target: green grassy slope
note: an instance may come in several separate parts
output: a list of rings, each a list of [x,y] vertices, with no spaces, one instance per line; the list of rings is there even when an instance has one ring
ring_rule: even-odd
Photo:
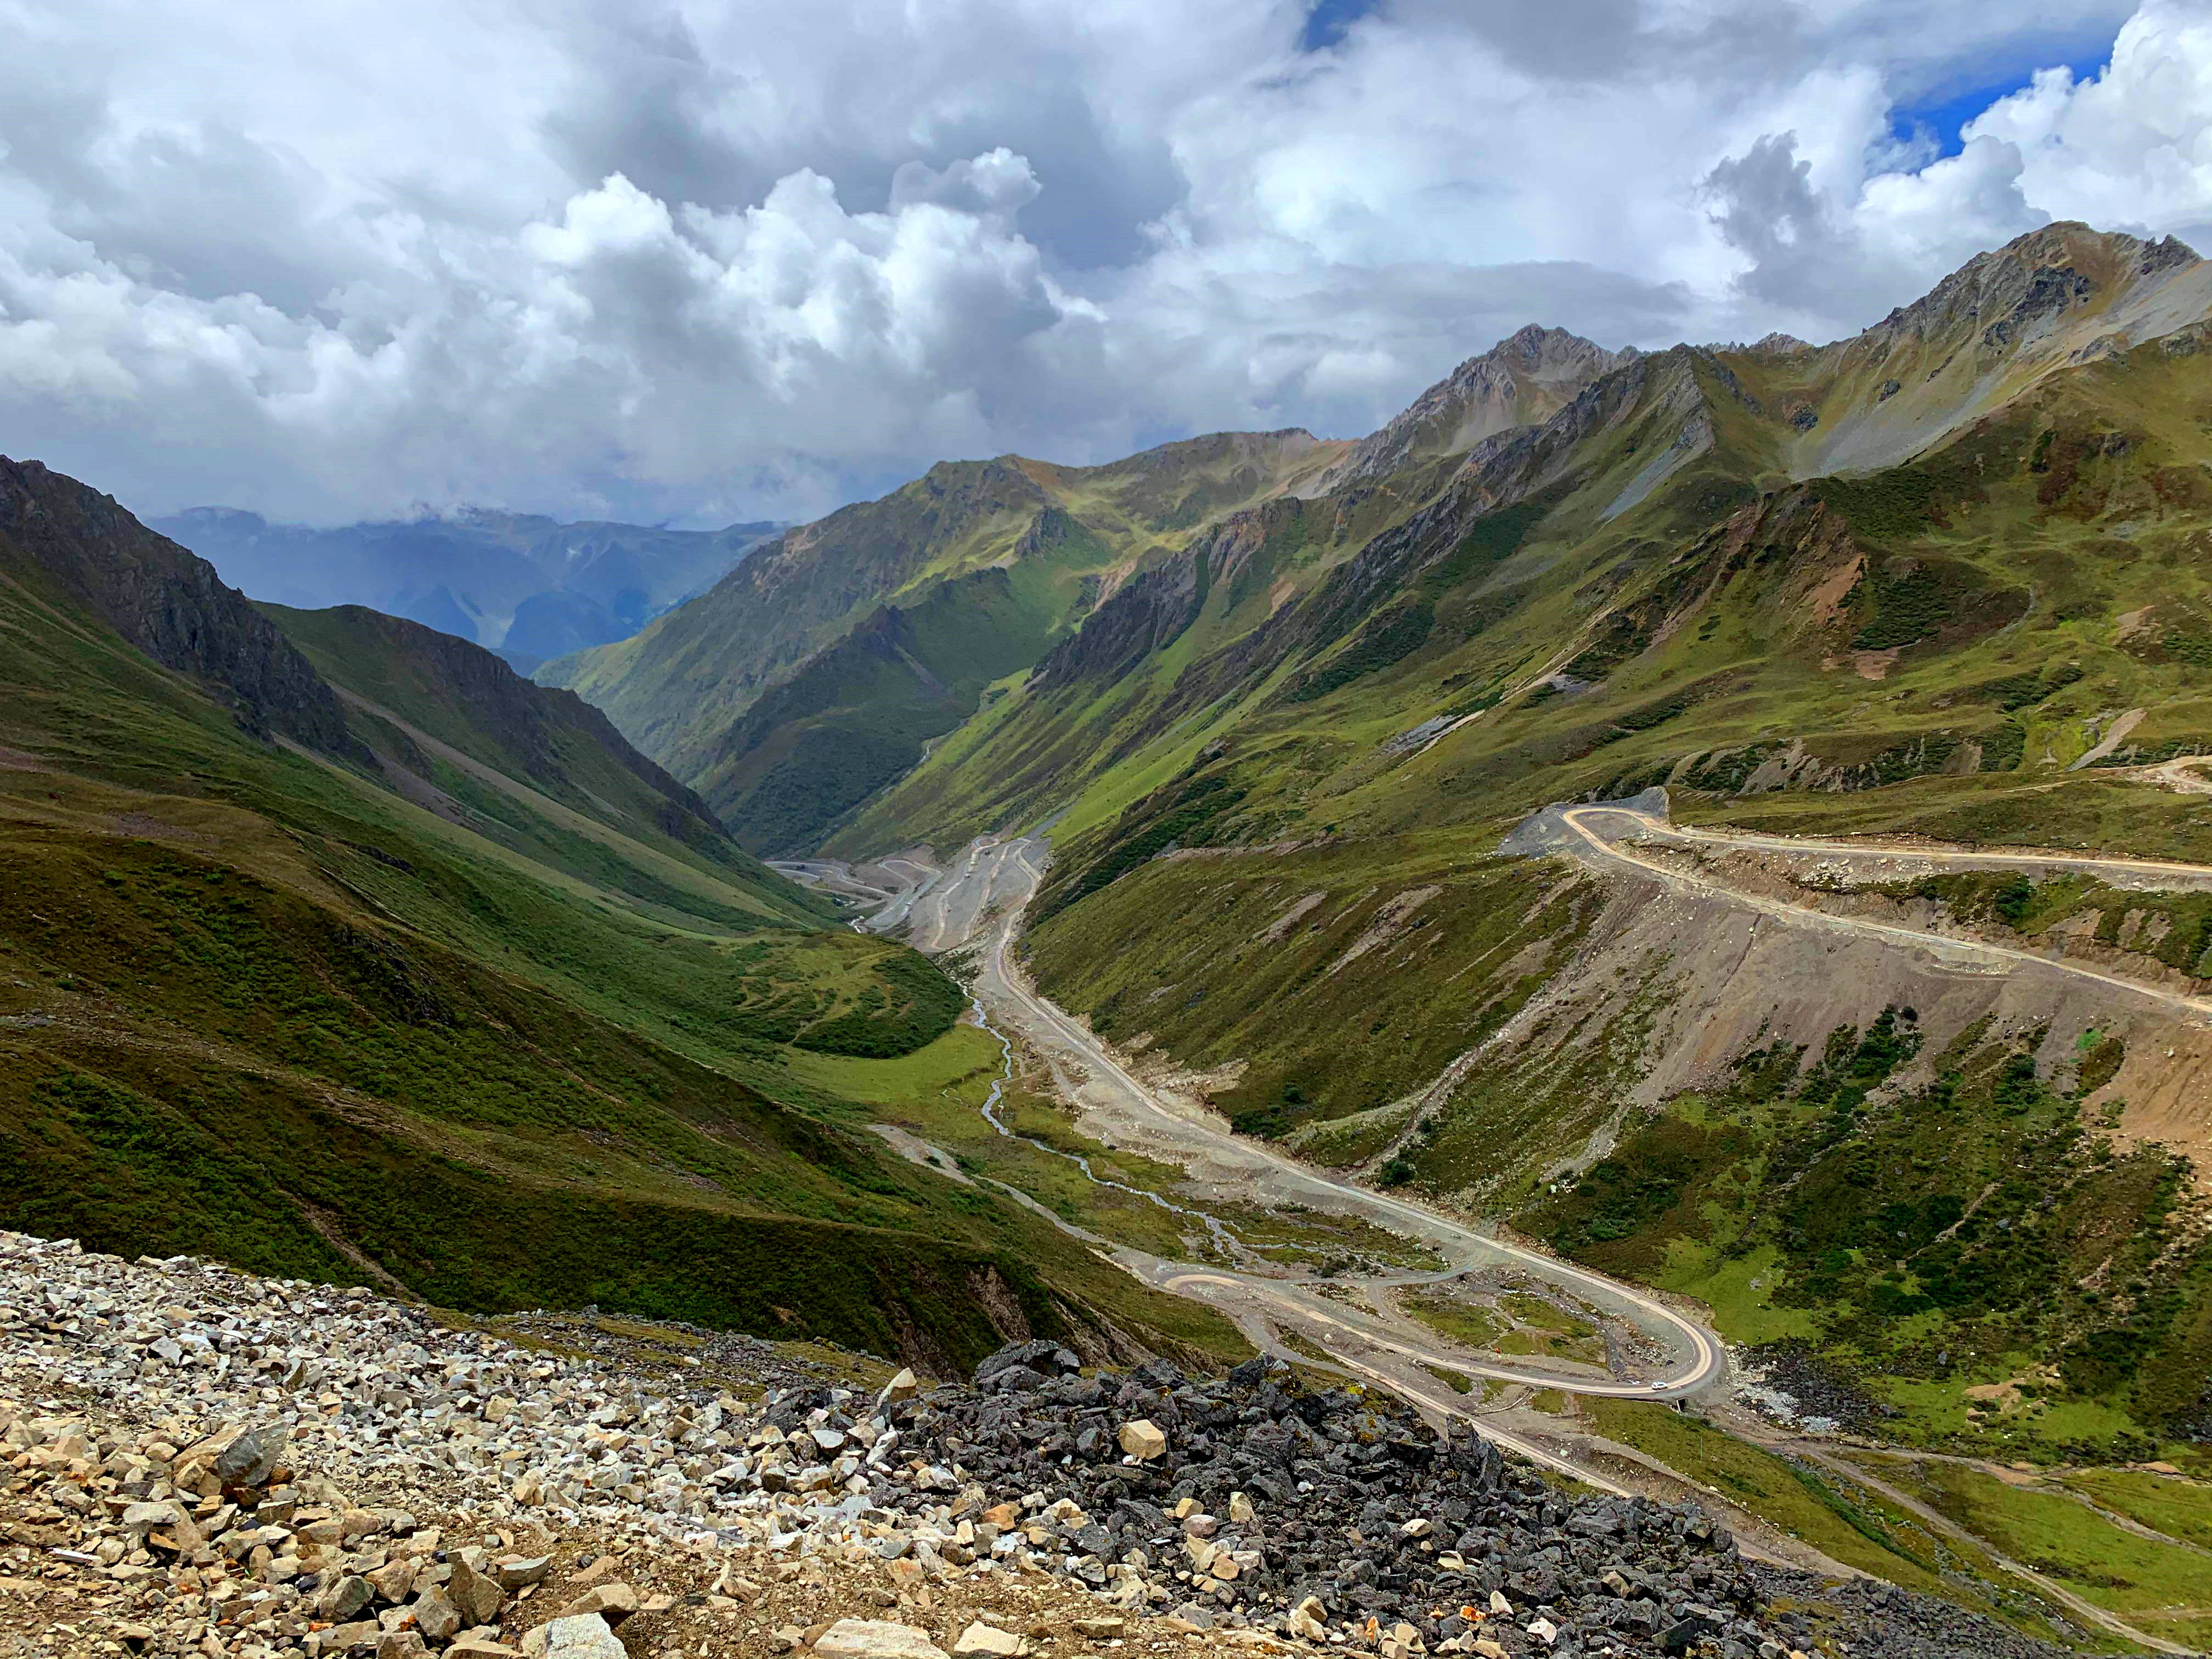
[[[889,605],[907,612],[927,602],[932,588],[1004,566],[1023,592],[1017,628],[1005,633],[993,594],[971,585],[981,605],[958,623],[983,654],[1025,664],[1138,567],[1179,545],[1209,520],[1314,475],[1341,450],[1298,432],[1218,435],[1166,446],[1102,468],[1065,467],[1016,458],[941,465],[890,496],[844,508],[757,551],[714,588],[628,641],[545,664],[538,678],[577,690],[648,753],[720,804],[714,781],[732,769],[732,744],[749,745],[738,723],[754,703]],[[886,688],[892,722],[910,726],[910,687]]]
[[[539,683],[570,688],[605,711],[632,741],[679,777],[690,777],[707,744],[764,692],[933,566],[994,557],[1011,548],[1046,500],[1036,483],[1016,464],[992,461],[944,464],[888,497],[849,507],[762,547],[705,594],[665,615],[629,640],[557,659],[538,669]]]
[[[1520,1212],[1515,1224],[1581,1261],[1711,1299],[1739,1340],[1786,1335],[1871,1400],[1869,1422],[1893,1438],[2051,1457],[2156,1456],[2161,1434],[2184,1438],[2205,1408],[2200,1392],[2212,1369],[2212,1261],[2189,1237],[2189,1162],[2157,1146],[2115,1146],[2079,1099],[2090,1090],[2037,1077],[2032,1047],[1985,1032],[1954,1040],[1933,1084],[1905,1091],[1881,1086],[1919,1048],[1915,1018],[1900,1010],[1863,1032],[1839,1030],[1808,1073],[1795,1051],[1747,1055],[1728,1088],[1681,1100],[1633,1130],[1580,1179]],[[1469,1151],[1440,1143],[1415,1159],[1425,1172]],[[2117,1054],[2083,1057],[2091,1081]]]
[[[1188,1305],[1146,1291],[1022,1210],[913,1170],[865,1131],[868,1115],[793,1068],[793,1054],[899,1055],[939,1038],[961,1007],[957,990],[912,952],[843,930],[763,924],[731,884],[723,903],[643,905],[395,793],[365,748],[331,756],[264,740],[242,726],[233,687],[164,670],[57,582],[9,517],[0,517],[0,634],[9,684],[0,732],[0,1218],[124,1253],[190,1249],[273,1272],[386,1283],[468,1310],[575,1302],[836,1340],[954,1370],[1004,1340],[1011,1321],[1094,1341],[1110,1328],[1150,1345],[1236,1350],[1234,1333]],[[150,538],[125,548],[128,568],[195,574],[182,552]],[[91,492],[48,476],[25,486],[50,520]],[[691,869],[696,900],[720,877],[708,860]],[[455,753],[497,740],[457,728]]]
[[[629,746],[602,714],[571,693],[534,685],[489,651],[416,623],[353,605],[306,612],[264,604],[258,608],[276,623],[349,704],[355,732],[375,751],[388,777],[404,773],[424,787],[415,793],[477,830],[601,884],[632,892],[641,900],[690,908],[726,899],[732,889],[750,902],[750,918],[812,925],[835,918],[832,908],[744,853],[703,801]]]
[[[1731,1341],[1784,1348],[1863,1406],[1860,1428],[1912,1443],[2038,1460],[2159,1457],[2163,1442],[2212,1434],[2212,1264],[2191,1162],[2166,1146],[2115,1133],[2121,1107],[2099,1094],[2125,1058],[2124,1041],[2092,1031],[2064,1064],[2038,1075],[2041,1030],[1970,1026],[1942,1053],[1928,1052],[1912,1010],[1835,1033],[1823,1052],[1762,1047],[1728,1069],[1723,1085],[1676,1096],[1655,1112],[1624,1109],[1669,994],[1663,958],[1644,963],[1602,1032],[1548,998],[1589,945],[1606,890],[1570,866],[1489,856],[1495,836],[1468,830],[1152,859],[1036,926],[1027,942],[1038,981],[1109,1039],[1234,1079],[1208,1091],[1236,1130],[1448,1202],[1477,1199],[1522,1232],[1607,1273],[1698,1297]],[[2021,895],[2002,876],[1939,879],[1931,890],[1964,921],[2008,915],[2027,941],[2101,903],[2108,935],[2133,911],[2148,969],[2202,957],[2212,935],[2202,895],[2166,901],[2062,882]],[[1602,1129],[1607,1138],[1573,1170],[1562,1164]]]
[[[764,852],[803,853],[817,845],[833,823],[921,760],[929,740],[953,729],[975,711],[990,683],[1024,668],[1044,651],[1071,586],[1050,567],[1034,562],[950,578],[929,589],[913,607],[881,610],[752,706],[715,746],[700,778],[701,788],[748,845]],[[1061,514],[1069,541],[1088,540]]]

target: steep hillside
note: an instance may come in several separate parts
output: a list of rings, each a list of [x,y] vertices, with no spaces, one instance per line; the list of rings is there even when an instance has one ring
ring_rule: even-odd
[[[988,586],[975,587],[985,609],[961,624],[991,657],[1033,660],[1041,642],[1075,625],[1145,562],[1176,546],[1212,516],[1295,486],[1340,453],[1301,432],[1219,435],[1164,447],[1103,468],[1067,468],[1015,458],[942,465],[891,495],[842,509],[761,550],[708,593],[666,617],[635,639],[544,665],[539,680],[572,688],[604,709],[640,747],[723,806],[710,777],[729,767],[736,724],[757,701],[888,604],[910,612],[935,585],[1001,566],[1013,571],[1024,597],[1014,638],[998,635],[1001,617]],[[911,760],[920,756],[918,742],[900,750]]]
[[[1744,363],[1745,376],[1796,430],[1788,462],[1797,477],[1865,470],[1902,462],[1937,439],[1989,415],[2054,371],[2100,362],[2203,319],[2212,308],[2212,266],[2172,237],[2156,244],[2061,222],[1975,258],[1923,298],[1860,335],[1817,351],[1768,353],[1763,371]]]
[[[748,708],[708,754],[700,783],[746,845],[764,852],[805,853],[818,844],[829,826],[921,760],[928,743],[969,717],[991,683],[1023,670],[1042,655],[1053,630],[1052,594],[1040,591],[1036,565],[1018,564],[951,578],[931,587],[912,607],[880,610]],[[1040,524],[1047,536],[1071,522],[1055,512]]]
[[[593,1304],[789,1336],[827,1336],[951,1371],[1015,1334],[1043,1330],[1115,1352],[1139,1346],[1235,1351],[1227,1327],[1139,1285],[1013,1204],[918,1176],[866,1130],[871,1111],[816,1082],[803,1065],[886,1063],[943,1038],[963,1006],[956,988],[905,948],[814,922],[810,902],[736,854],[702,848],[712,826],[568,699],[506,684],[483,653],[398,624],[332,614],[291,619],[334,674],[382,694],[373,715],[202,563],[74,481],[10,462],[0,531],[0,1220],[129,1253],[193,1250],[278,1273],[374,1281],[464,1310]],[[504,837],[414,786],[463,774],[537,792],[521,833]],[[600,867],[532,842],[545,824],[599,831]],[[688,818],[650,836],[636,823],[658,799]],[[386,769],[410,744],[438,763],[420,773]],[[553,789],[599,795],[596,819],[562,804]]]
[[[356,736],[374,751],[388,781],[434,811],[605,885],[646,898],[661,896],[624,865],[695,865],[757,900],[757,918],[818,923],[833,917],[825,905],[742,853],[703,802],[630,747],[600,713],[570,693],[540,687],[518,675],[496,654],[419,624],[354,606],[310,612],[262,605],[348,704]]]
[[[1457,719],[1498,700],[1506,674],[1532,671],[1592,623],[1592,580],[1625,556],[1647,559],[1658,535],[1680,536],[1751,498],[1757,463],[1722,443],[1719,433],[1742,415],[1742,386],[1713,353],[1683,347],[1633,361],[1595,382],[1542,425],[1513,428],[1483,441],[1442,474],[1410,472],[1429,489],[1354,487],[1317,500],[1273,501],[1231,515],[1121,589],[1019,688],[855,818],[831,843],[840,852],[926,839],[954,844],[981,829],[1025,821],[1074,801],[1067,834],[1091,828],[1237,731],[1275,757],[1260,769],[1267,790],[1294,787],[1321,754],[1371,755],[1376,744],[1429,719]]]
[[[112,501],[52,473],[37,461],[16,462],[0,457],[0,573],[21,590],[88,613],[159,664],[195,680],[234,712],[249,732],[282,733],[331,754],[356,752],[339,702],[283,635],[217,578],[212,568],[140,526]]]
[[[1977,974],[1879,939],[1778,926],[1720,900],[1681,896],[1649,880],[1601,881],[1572,862],[1496,858],[1494,837],[1469,830],[1150,860],[1043,923],[1030,938],[1038,981],[1159,1079],[1206,1079],[1204,1100],[1240,1130],[1466,1212],[1498,1217],[1579,1262],[1698,1298],[1748,1363],[1771,1362],[1801,1394],[1831,1389],[1863,1431],[1972,1456],[2130,1460],[2212,1435],[2212,1209],[2202,1179],[2208,1122],[2173,1097],[2208,1060],[2202,1030],[2171,1012],[2057,975]],[[1995,875],[1890,884],[1800,875],[1795,901],[1899,922],[1941,902],[1957,931],[2023,942],[2154,984],[2176,982],[2171,961],[2201,954],[2205,895],[2100,895],[2081,883]],[[2075,946],[2070,920],[2101,902],[2136,945]]]

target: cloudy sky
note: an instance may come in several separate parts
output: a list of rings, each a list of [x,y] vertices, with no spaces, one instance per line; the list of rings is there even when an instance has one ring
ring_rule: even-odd
[[[46,459],[149,514],[216,501],[321,523],[468,502],[694,524],[814,514],[948,458],[1008,452],[1091,461],[1197,430],[1303,425],[1330,436],[1367,431],[1462,358],[1528,320],[1569,326],[1610,345],[1852,332],[1978,252],[2057,216],[2212,244],[2212,8],[2197,0],[0,0],[0,453]]]

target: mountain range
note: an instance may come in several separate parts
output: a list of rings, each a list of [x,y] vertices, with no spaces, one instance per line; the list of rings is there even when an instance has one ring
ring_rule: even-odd
[[[150,521],[152,528],[208,560],[227,580],[259,599],[309,609],[343,603],[368,606],[501,651],[521,672],[529,672],[545,659],[627,636],[668,608],[715,582],[753,548],[784,527],[769,522],[735,524],[715,532],[690,532],[602,521],[574,522],[479,508],[327,528],[269,522],[256,514],[227,507],[198,507]]]
[[[0,461],[0,622],[10,661],[0,762],[0,1222],[123,1250],[205,1249],[270,1272],[376,1280],[460,1310],[581,1304],[893,1352],[944,1374],[1023,1335],[1104,1356],[1239,1354],[1256,1330],[1160,1291],[1200,1259],[1248,1289],[1296,1280],[1348,1319],[1411,1322],[1494,1358],[1630,1362],[1540,1284],[1456,1303],[1410,1242],[1239,1184],[1238,1169],[1303,1167],[1670,1297],[1717,1331],[1758,1409],[1680,1418],[1627,1381],[1585,1399],[1416,1366],[1535,1445],[1582,1434],[1611,1480],[1668,1468],[1796,1543],[2041,1635],[2204,1644],[2201,1480],[2212,1476],[2212,266],[2184,246],[2056,223],[1984,254],[1855,337],[1620,350],[1534,325],[1462,363],[1370,436],[1221,433],[1081,468],[1015,456],[956,462],[811,524],[702,536],[486,515],[309,533],[206,512],[179,520],[254,597],[82,483]],[[1102,1078],[1250,1161],[1185,1170],[1097,1114]],[[857,907],[785,879],[768,857],[906,917],[937,960],[848,926]],[[373,574],[378,602],[312,608],[287,581],[336,553]],[[1001,1047],[988,982],[1058,1004]],[[548,647],[532,678],[468,636]],[[948,896],[984,866],[967,933]],[[990,873],[1037,882],[1018,916]]]
[[[1680,556],[1711,565],[1720,545],[1783,538],[1802,550],[1757,602],[1742,582],[1712,594],[1727,611],[1751,604],[1738,653],[1812,701],[1804,741],[1857,696],[1859,650],[1957,648],[2003,624],[2002,605],[2069,538],[2078,511],[2004,535],[1991,557],[1865,563],[1869,552],[1990,501],[1945,504],[1948,474],[2025,422],[2038,478],[2072,477],[2133,396],[2130,379],[2182,388],[2196,331],[2212,308],[2212,270],[2185,247],[2055,225],[1984,256],[1861,335],[1819,349],[1779,336],[1751,346],[1612,352],[1561,331],[1530,327],[1461,366],[1379,432],[1354,445],[1285,433],[1197,439],[1100,468],[1069,469],[1015,458],[945,465],[892,495],[781,535],[711,590],[628,639],[547,663],[540,679],[575,689],[732,819],[756,851],[875,852],[918,837],[945,844],[1076,801],[1075,820],[1130,804],[1127,787],[1237,730],[1299,729],[1311,707],[1353,708],[1367,736],[1344,757],[1545,684],[1574,693],[1538,723],[1595,707],[1582,692],[1660,684]],[[1942,606],[1936,634],[1915,633],[1901,605]],[[2153,491],[2193,489],[2187,465],[2166,465]],[[1896,721],[1895,741],[1912,743],[1917,714]],[[1712,546],[1653,561],[1702,534]]]

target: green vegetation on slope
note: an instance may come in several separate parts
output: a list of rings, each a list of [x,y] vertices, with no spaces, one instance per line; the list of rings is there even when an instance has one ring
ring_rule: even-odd
[[[1013,1133],[1003,1135],[981,1110],[1004,1067],[997,1039],[964,1023],[927,1048],[898,1059],[880,1061],[823,1057],[793,1060],[793,1070],[846,1098],[865,1104],[884,1122],[908,1131],[955,1159],[959,1170],[986,1189],[1002,1183],[1025,1194],[1064,1222],[1172,1260],[1242,1261],[1192,1210],[1200,1203],[1243,1246],[1284,1264],[1370,1262],[1381,1268],[1431,1268],[1441,1265],[1431,1254],[1362,1221],[1296,1206],[1279,1212],[1192,1193],[1180,1168],[1087,1138],[1075,1127],[1067,1108],[1035,1087],[1042,1079],[1016,1076],[1000,1097],[994,1116]],[[1154,1194],[1179,1207],[1170,1209],[1145,1195]],[[1091,1176],[1073,1160],[1086,1159]]]
[[[475,832],[601,887],[623,892],[644,903],[740,925],[781,921],[811,926],[834,918],[835,909],[743,853],[703,801],[629,746],[601,714],[568,692],[546,690],[522,678],[494,653],[425,627],[353,605],[313,612],[260,605],[349,703],[353,728],[401,790]],[[732,909],[731,888],[751,902]]]
[[[1200,1068],[1243,1061],[1237,1082],[1212,1098],[1241,1132],[1286,1139],[1304,1155],[1341,1165],[1369,1160],[1407,1132],[1416,1100],[1459,1057],[1501,1028],[1570,953],[1599,896],[1590,884],[1556,870],[1486,857],[1492,836],[1338,844],[1215,858],[1202,854],[1154,861],[1057,914],[1028,936],[1032,961],[1045,989],[1117,1042],[1145,1036]],[[1502,1145],[1554,1146],[1570,1126],[1546,1117],[1498,1133]],[[1588,1097],[1556,1103],[1568,1114],[1593,1108]]]
[[[1726,1091],[1686,1098],[1628,1131],[1607,1156],[1516,1217],[1516,1225],[1590,1266],[1712,1298],[1724,1334],[1754,1342],[1773,1333],[1771,1315],[1794,1316],[1813,1357],[1879,1401],[1868,1419],[1898,1438],[2087,1458],[2155,1455],[2156,1435],[2196,1422],[2212,1403],[2212,1254],[2177,1224],[2190,1180],[2186,1161],[2154,1147],[2121,1152],[2085,1126],[2078,1101],[2039,1080],[2028,1051],[1971,1030],[1937,1060],[1935,1080],[1916,1088],[1885,1087],[1919,1048],[1914,1017],[1888,1012],[1863,1033],[1839,1030],[1809,1070],[1794,1050],[1747,1056]],[[1753,1308],[1712,1291],[1748,1273],[1759,1288]]]
[[[1087,1341],[1235,1352],[1235,1334],[1214,1316],[1145,1289],[1014,1206],[911,1169],[866,1133],[857,1108],[793,1069],[804,1054],[903,1054],[940,1038],[962,1006],[957,990],[921,957],[884,941],[763,917],[750,862],[609,831],[593,844],[642,866],[611,884],[418,802],[361,744],[319,757],[241,730],[220,638],[191,665],[222,700],[154,664],[82,607],[0,517],[0,632],[11,682],[0,738],[0,1218],[123,1252],[191,1250],[273,1272],[381,1282],[472,1310],[566,1302],[835,1340],[955,1370],[1023,1327]],[[566,806],[475,756],[512,757],[513,730],[447,725],[447,737],[489,788],[533,790],[532,814],[566,824]],[[205,568],[151,537],[132,545],[142,567],[190,582]],[[238,602],[227,615],[246,640],[266,623]],[[292,696],[323,684],[295,656]],[[35,477],[66,508],[76,484]],[[416,666],[404,657],[385,669],[387,690]],[[648,875],[667,890],[652,903],[635,896]],[[144,535],[118,514],[103,533]]]
[[[1302,432],[1220,434],[1168,445],[1103,467],[1066,467],[1016,458],[941,465],[888,496],[846,507],[756,552],[708,593],[660,618],[635,638],[544,665],[538,678],[580,691],[645,750],[721,806],[764,782],[745,757],[775,733],[743,722],[749,709],[827,650],[836,660],[777,725],[841,708],[840,687],[857,694],[836,733],[872,745],[860,764],[830,744],[811,756],[834,775],[814,782],[804,755],[793,755],[767,800],[786,836],[825,832],[839,813],[910,766],[923,738],[949,728],[973,708],[973,663],[959,668],[942,648],[876,682],[852,657],[851,647],[884,631],[879,611],[929,609],[939,587],[996,569],[1007,573],[1012,592],[974,582],[959,585],[922,626],[945,641],[963,638],[975,659],[1004,663],[992,678],[1036,660],[1052,639],[1084,619],[1108,586],[1187,540],[1204,522],[1317,471],[1337,451]],[[965,708],[917,723],[917,696],[941,686]],[[870,738],[866,710],[895,729],[896,744]]]
[[[920,838],[941,845],[1064,811],[1058,854],[1089,866],[1115,818],[1207,754],[1245,804],[1207,836],[1216,845],[1335,833],[1395,834],[1512,815],[1561,797],[1627,793],[1658,781],[1713,795],[1864,793],[1927,777],[1968,795],[1974,774],[2045,778],[2083,756],[2124,709],[2145,711],[2103,765],[2212,749],[2212,706],[2196,680],[2212,652],[2212,592],[2204,575],[2212,496],[2203,474],[2202,325],[2076,364],[2040,357],[2010,379],[1953,386],[1958,417],[1913,415],[1929,446],[1849,474],[1791,482],[1790,468],[1853,423],[1886,420],[1921,393],[1850,414],[1826,401],[1883,353],[1933,349],[1875,330],[1851,353],[1666,352],[1614,371],[1546,425],[1501,435],[1459,471],[1408,470],[1389,488],[1247,507],[1125,585],[1029,678],[977,714],[836,836],[838,851],[861,854]],[[2073,258],[2120,295],[2136,278],[2098,238],[2063,227],[2009,258]],[[2153,283],[2172,264],[2165,253],[2142,268]],[[1812,408],[1811,436],[1787,411]]]
[[[796,854],[817,846],[832,824],[921,759],[928,741],[956,727],[975,709],[986,687],[1041,655],[1077,583],[1066,571],[1034,562],[945,579],[910,608],[882,610],[752,706],[710,751],[700,777],[702,788],[749,847]],[[1060,514],[1058,538],[1065,543],[1093,540]]]
[[[2199,1646],[2212,1625],[2212,1552],[2140,1535],[2060,1492],[2014,1486],[1980,1470],[1948,1462],[1870,1459],[1886,1478],[2007,1554],[2146,1632],[2191,1647]]]

